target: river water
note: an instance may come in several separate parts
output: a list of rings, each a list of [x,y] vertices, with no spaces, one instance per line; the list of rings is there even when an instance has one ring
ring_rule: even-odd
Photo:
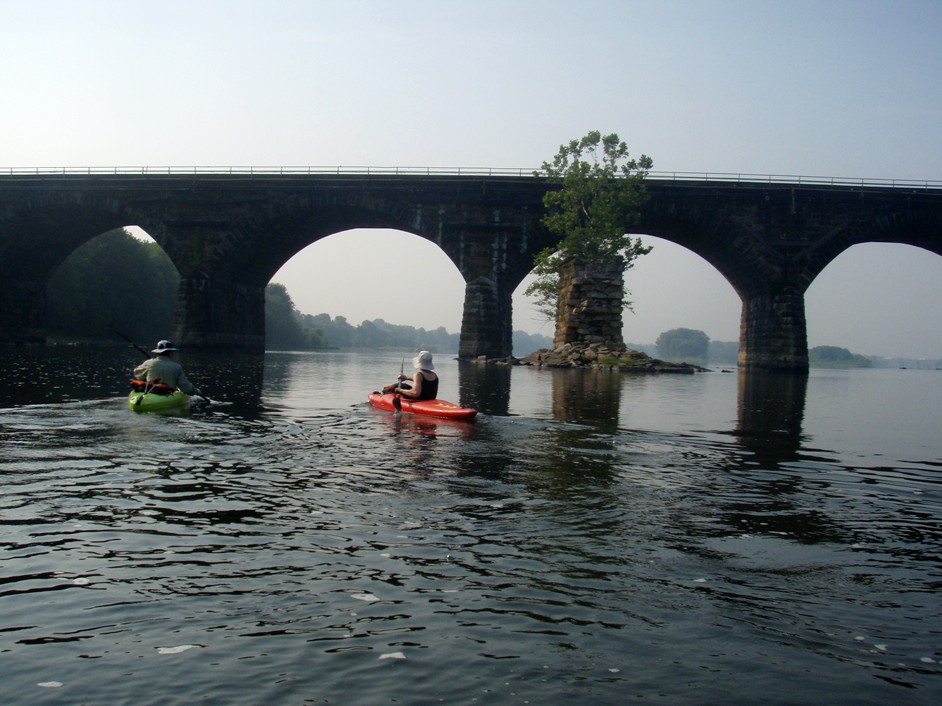
[[[809,377],[743,375],[733,372],[655,376],[474,366],[439,356],[440,396],[481,410],[475,423],[442,422],[373,410],[365,394],[395,379],[403,359],[391,354],[289,353],[211,358],[181,353],[189,375],[216,404],[185,417],[130,413],[124,398],[133,350],[54,349],[0,352],[5,385],[0,397],[0,672],[4,704],[757,704],[938,704],[942,695],[942,370],[813,371]]]

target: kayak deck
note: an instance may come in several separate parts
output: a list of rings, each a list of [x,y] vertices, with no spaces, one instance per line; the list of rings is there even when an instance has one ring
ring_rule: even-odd
[[[159,394],[151,392],[144,392],[132,391],[128,396],[128,405],[131,410],[138,412],[182,413],[189,410],[192,398],[181,390],[177,390],[171,394]]]
[[[399,397],[401,407],[395,404],[396,395],[389,393],[372,392],[369,396],[369,403],[375,407],[389,411],[400,411],[413,414],[432,416],[440,418],[451,419],[472,420],[476,415],[478,411],[472,408],[462,407],[442,399],[413,401],[405,397]]]

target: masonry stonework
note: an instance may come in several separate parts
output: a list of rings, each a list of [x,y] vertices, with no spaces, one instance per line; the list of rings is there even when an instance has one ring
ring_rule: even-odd
[[[543,195],[555,185],[538,176],[474,174],[182,173],[44,172],[0,174],[0,343],[41,344],[45,341],[45,289],[56,268],[81,244],[110,229],[139,225],[164,249],[182,275],[174,335],[196,347],[237,346],[260,350],[264,343],[264,288],[279,268],[297,252],[324,237],[357,227],[402,230],[435,243],[457,267],[466,285],[459,358],[510,356],[513,293],[532,269],[535,254],[557,242],[542,225]],[[740,366],[745,369],[808,372],[803,294],[827,265],[853,245],[870,242],[904,243],[942,256],[942,189],[938,182],[879,184],[658,179],[647,178],[649,197],[635,231],[676,243],[705,259],[727,280],[742,300]],[[613,284],[574,284],[567,297],[565,322],[560,334],[563,339],[621,341],[621,308]],[[358,272],[356,261],[350,269],[380,296],[395,278]]]
[[[739,353],[739,367],[746,370],[757,370],[791,372],[807,368],[807,340],[805,312],[803,294],[795,288],[785,288],[779,291],[750,297],[743,305],[741,317]]]
[[[568,343],[613,343],[618,344],[622,342],[622,318],[624,294],[624,264],[621,257],[587,262],[572,261],[563,266],[560,276],[560,289],[557,306],[557,323],[553,346],[557,348]]]

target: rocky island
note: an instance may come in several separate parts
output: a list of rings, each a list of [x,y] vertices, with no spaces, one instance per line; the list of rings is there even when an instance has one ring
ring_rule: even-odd
[[[654,358],[643,352],[631,349],[619,343],[605,342],[607,343],[566,343],[551,349],[541,349],[521,358],[510,357],[497,359],[482,357],[476,361],[491,364],[518,365],[555,368],[587,368],[639,373],[687,373],[708,372],[708,369],[688,363],[673,363]]]

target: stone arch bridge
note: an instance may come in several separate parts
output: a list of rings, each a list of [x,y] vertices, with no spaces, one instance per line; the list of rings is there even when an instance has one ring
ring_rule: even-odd
[[[353,228],[389,228],[412,233],[436,244],[454,262],[466,283],[459,357],[505,357],[511,353],[511,296],[531,268],[535,253],[555,241],[540,224],[546,180],[521,173],[252,173],[176,173],[78,173],[64,172],[0,174],[0,342],[44,343],[46,283],[71,251],[106,230],[138,224],[163,247],[182,275],[172,336],[185,347],[237,347],[260,350],[264,347],[264,288],[279,268],[298,251],[326,236]],[[650,199],[636,232],[663,238],[688,248],[708,261],[729,281],[742,300],[739,366],[752,369],[804,371],[808,368],[804,293],[816,276],[847,247],[864,242],[906,243],[942,255],[942,184],[935,182],[894,184],[688,178],[652,178],[647,180]]]

